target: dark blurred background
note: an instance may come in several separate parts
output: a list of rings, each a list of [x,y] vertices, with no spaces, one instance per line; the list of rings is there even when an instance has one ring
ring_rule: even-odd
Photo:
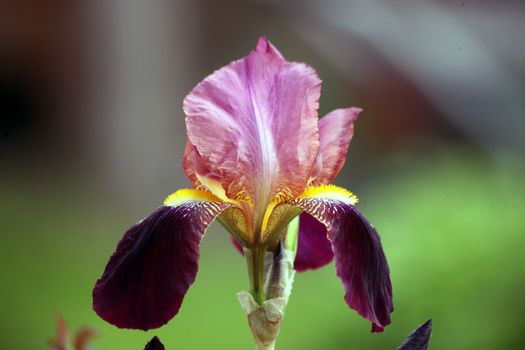
[[[156,333],[169,349],[252,349],[251,335],[234,293],[249,287],[244,262],[230,246],[225,230],[214,223],[204,242],[199,274],[178,316],[162,329],[148,332],[118,330],[99,319],[91,309],[91,289],[124,230],[157,207],[168,193],[189,185],[180,166],[186,137],[181,100],[205,75],[252,50],[260,34],[268,37],[288,59],[313,64],[324,81],[320,115],[338,107],[359,106],[363,108],[346,164],[336,183],[354,191],[361,198],[360,207],[379,230],[391,268],[396,308],[391,325],[381,334],[369,334],[370,325],[343,304],[343,289],[332,266],[298,275],[278,344],[278,349],[394,349],[414,327],[431,317],[435,321],[431,349],[523,349],[525,273],[523,248],[525,243],[525,4],[521,1],[424,1],[411,0],[299,1],[130,0],[60,1],[10,1],[0,3],[0,296],[2,348],[46,349],[46,340],[54,336],[54,314],[63,314],[73,330],[88,324],[99,330],[96,349],[139,349]]]

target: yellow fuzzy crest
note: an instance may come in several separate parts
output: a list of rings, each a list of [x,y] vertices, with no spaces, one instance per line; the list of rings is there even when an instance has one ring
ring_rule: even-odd
[[[185,203],[192,202],[198,202],[202,201],[213,202],[222,202],[222,200],[210,192],[202,190],[192,189],[180,189],[168,196],[164,201],[164,205],[169,206],[177,206]]]
[[[298,198],[323,198],[330,199],[339,200],[346,203],[354,205],[358,202],[357,196],[351,192],[341,187],[336,186],[332,184],[325,184],[327,185],[312,186],[307,188]]]

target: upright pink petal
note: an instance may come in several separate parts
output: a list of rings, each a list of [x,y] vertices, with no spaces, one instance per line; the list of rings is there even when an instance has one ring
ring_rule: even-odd
[[[346,158],[346,154],[354,132],[354,123],[362,109],[353,107],[346,109],[338,109],[329,113],[319,120],[320,149],[317,157],[315,169],[312,175],[313,182],[316,184],[325,184],[329,183],[337,176],[344,164]]]
[[[284,57],[280,52],[272,43],[268,41],[266,37],[265,38],[264,36],[259,38],[256,48],[256,51],[262,53],[266,53],[271,54],[280,58],[284,60]]]
[[[279,192],[285,192],[293,196],[301,193],[308,182],[319,147],[317,123],[317,113],[321,82],[314,70],[305,64],[285,61],[280,53],[265,39],[261,37],[256,49],[247,56],[218,70],[195,87],[183,101],[189,140],[199,155],[203,166],[216,174],[229,198],[248,197],[265,208],[272,196]]]
[[[206,168],[203,162],[202,158],[198,153],[195,147],[188,141],[185,148],[183,156],[183,168],[188,178],[195,188],[201,185],[197,178],[197,174],[214,179],[217,179],[218,175]]]
[[[196,188],[199,184],[196,174],[200,171],[203,171],[200,162],[200,158],[197,153],[194,146],[189,142],[187,142],[185,148],[183,156],[183,168],[188,178],[194,187]]]

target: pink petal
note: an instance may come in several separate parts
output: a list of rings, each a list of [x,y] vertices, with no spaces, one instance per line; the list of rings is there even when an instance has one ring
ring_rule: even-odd
[[[323,184],[330,183],[337,176],[344,164],[348,147],[351,141],[354,131],[354,123],[362,109],[353,107],[346,109],[338,109],[329,113],[319,120],[320,149],[317,157],[315,170],[313,172],[312,176],[314,184]]]
[[[372,321],[372,332],[381,332],[385,326],[390,323],[390,314],[393,310],[392,297],[392,290],[388,265],[381,244],[379,236],[376,231],[353,205],[342,201],[330,199],[326,198],[298,198],[291,203],[299,206],[326,226],[336,261],[336,269],[337,275],[341,280],[346,291],[345,300],[348,306],[355,310],[363,317]]]
[[[99,316],[108,322],[121,328],[146,329],[158,328],[170,320],[178,311],[188,288],[194,281],[197,273],[200,244],[204,232],[210,223],[230,205],[218,202],[190,202],[173,207],[162,206],[149,216],[129,229],[119,243],[115,252],[111,257],[102,276],[97,282],[93,292],[93,307]]]
[[[264,36],[259,38],[256,48],[256,51],[262,53],[266,53],[271,54],[275,56],[284,60],[284,57],[275,46],[268,41],[266,37],[265,38]]]
[[[331,262],[333,258],[333,253],[331,244],[327,236],[327,232],[326,228],[323,224],[306,212],[302,212],[300,216],[299,234],[297,252],[294,265],[295,270],[301,272],[310,269],[317,269]]]
[[[195,147],[188,141],[185,148],[183,156],[183,168],[188,178],[196,189],[200,184],[197,177],[197,174],[214,179],[218,178],[218,174],[215,174],[205,167],[201,157],[198,153]]]
[[[266,39],[261,38],[255,52],[218,70],[196,86],[184,100],[188,137],[201,159],[203,167],[209,170],[219,178],[229,198],[248,197],[265,208],[272,196],[281,191],[294,195],[300,194],[306,186],[319,148],[317,122],[317,113],[321,82],[314,70],[305,64],[285,61],[280,54]]]
[[[185,148],[183,156],[183,168],[188,178],[194,187],[196,188],[199,184],[196,174],[198,173],[201,167],[200,161],[200,157],[196,157],[198,156],[196,149],[190,142],[187,142]]]

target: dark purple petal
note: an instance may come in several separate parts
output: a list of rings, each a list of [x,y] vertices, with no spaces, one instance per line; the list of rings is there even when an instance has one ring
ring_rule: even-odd
[[[390,314],[393,310],[391,285],[388,265],[380,243],[380,239],[376,231],[353,205],[341,201],[324,198],[298,198],[292,203],[300,207],[324,224],[328,230],[328,236],[331,241],[336,261],[336,271],[346,290],[345,300],[348,305],[362,316],[372,322],[372,332],[381,332],[385,326],[390,323]]]
[[[327,231],[325,226],[309,214],[304,211],[300,216],[299,233],[297,253],[294,265],[294,269],[300,272],[310,269],[317,269],[331,262],[333,258],[333,253],[331,244],[327,236]]]
[[[154,336],[146,345],[144,349],[145,350],[163,350],[165,349],[163,345],[157,336]]]
[[[428,348],[430,338],[432,329],[432,320],[428,320],[411,333],[405,340],[401,346],[396,349],[398,350],[427,350]]]
[[[115,252],[111,257],[102,276],[97,282],[93,292],[93,308],[101,318],[118,327],[145,330],[160,327],[171,319],[178,311],[187,290],[194,281],[198,268],[199,249],[202,236],[208,225],[229,205],[218,202],[188,202],[175,207],[162,206],[149,216],[129,229],[119,243]]]

